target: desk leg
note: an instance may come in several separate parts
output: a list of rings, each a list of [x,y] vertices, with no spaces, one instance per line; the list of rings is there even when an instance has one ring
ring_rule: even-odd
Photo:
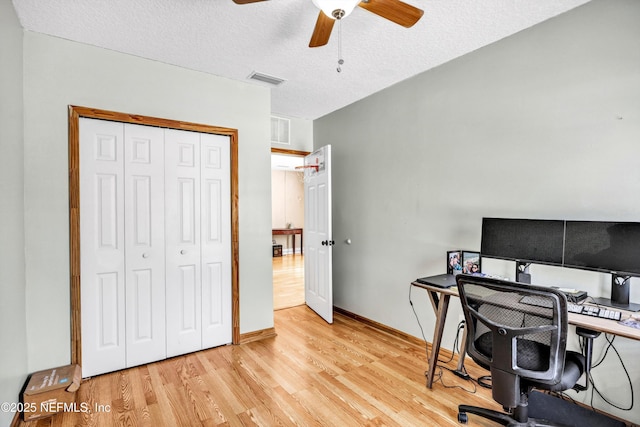
[[[436,321],[430,356],[429,357],[429,365],[427,375],[427,388],[432,388],[433,381],[443,334],[448,307],[450,299],[450,295],[446,294],[439,298],[438,292],[432,291],[428,291],[429,297],[433,306],[436,317]]]
[[[295,255],[295,247],[296,235],[294,234],[292,234],[292,240],[293,244],[292,245],[293,251],[292,255],[296,256]]]
[[[300,237],[301,243],[300,242],[301,250],[301,255],[303,255],[303,247],[304,249],[303,242],[303,233],[300,233],[301,239]]]

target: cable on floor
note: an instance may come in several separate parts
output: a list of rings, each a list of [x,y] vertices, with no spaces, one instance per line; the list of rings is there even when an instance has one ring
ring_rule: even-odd
[[[590,374],[588,379],[592,387],[593,392],[592,392],[590,404],[593,409],[594,407],[594,398],[596,394],[606,403],[615,408],[622,411],[630,411],[634,406],[634,390],[632,381],[629,373],[619,352],[613,344],[616,337],[615,335],[605,334],[605,339],[607,340],[608,344],[603,355],[597,363],[593,364],[591,368],[592,370],[602,364],[606,357],[610,349],[611,349],[615,352],[625,374],[629,385],[631,402],[628,407],[622,407],[614,403],[602,394],[602,393],[597,387],[591,375]]]
[[[444,388],[458,388],[471,394],[475,394],[477,390],[476,384],[484,388],[491,388],[491,376],[483,376],[476,379],[473,378],[467,373],[466,368],[462,367],[463,371],[462,373],[467,375],[466,377],[461,375],[458,371],[445,366],[440,365],[441,363],[446,364],[452,362],[456,352],[460,355],[459,347],[460,343],[460,332],[465,328],[465,322],[463,319],[458,325],[454,341],[450,358],[446,360],[437,359],[438,363],[434,372],[434,377],[432,382],[440,382]],[[473,385],[473,389],[467,389],[459,385],[448,385],[443,382],[443,370],[447,370],[463,380],[471,381]],[[410,285],[409,290],[409,302],[421,332],[422,337],[425,342],[425,352],[428,364],[429,354],[427,340],[422,326],[412,301],[411,296],[413,285]],[[425,376],[428,374],[425,371]]]

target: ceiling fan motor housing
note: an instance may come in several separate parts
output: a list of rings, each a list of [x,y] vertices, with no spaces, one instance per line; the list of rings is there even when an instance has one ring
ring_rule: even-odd
[[[328,16],[337,20],[341,19],[349,15],[360,1],[361,0],[312,0],[316,7],[322,10],[324,14]]]

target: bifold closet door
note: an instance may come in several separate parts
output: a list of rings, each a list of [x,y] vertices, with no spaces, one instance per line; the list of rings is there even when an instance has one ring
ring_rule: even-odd
[[[83,377],[91,376],[166,358],[164,255],[164,140],[163,129],[83,118],[80,123],[81,281]]]
[[[82,368],[84,377],[126,368],[125,318],[124,189],[124,165],[123,161],[124,131],[123,124],[91,119],[81,119],[79,124],[80,134],[80,216],[81,269]]]
[[[232,342],[231,307],[231,237],[230,141],[229,137],[220,135],[201,134],[201,221],[202,225],[201,238],[202,268],[202,338],[203,348],[210,348]]]
[[[125,124],[124,140],[125,206],[125,258],[126,366],[130,367],[166,358],[165,301],[164,176],[164,130],[160,128],[129,124]]]
[[[166,255],[166,282],[167,356],[170,357],[202,349],[201,296],[200,208],[200,134],[193,132],[174,130],[165,130],[165,173]]]
[[[83,118],[79,121],[80,139],[81,328],[83,377],[109,372],[232,342],[231,307],[231,174],[229,137]]]
[[[167,357],[225,344],[231,343],[231,234],[230,211],[230,154],[229,137],[175,130],[165,130],[166,239],[167,243],[166,267],[167,305]]]

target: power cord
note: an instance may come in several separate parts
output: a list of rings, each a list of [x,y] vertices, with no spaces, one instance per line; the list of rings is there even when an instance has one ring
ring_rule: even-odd
[[[460,354],[459,348],[460,342],[460,332],[465,328],[465,322],[463,319],[458,325],[454,341],[450,358],[447,360],[438,359],[434,375],[433,382],[440,382],[444,388],[458,388],[471,394],[475,394],[477,390],[476,384],[484,388],[491,388],[490,376],[483,376],[476,379],[472,378],[467,372],[464,365],[460,371],[439,364],[446,364],[452,362],[456,352]],[[459,385],[449,385],[444,383],[443,378],[443,370],[447,370],[458,377],[467,381],[471,381],[473,388],[467,389]],[[425,343],[425,351],[427,362],[429,359],[429,350],[426,337],[418,315],[413,304],[411,296],[413,285],[409,286],[409,302],[421,332],[422,337]],[[425,376],[428,374],[425,371]]]
[[[456,351],[460,356],[459,345],[460,332],[465,328],[465,321],[461,321],[458,325],[452,348],[451,357],[447,360],[439,360],[436,369],[438,374],[434,374],[434,382],[439,382],[443,387],[448,389],[457,388],[474,395],[477,391],[476,384],[480,383],[469,375],[464,366],[459,370],[457,369],[452,369],[443,365],[452,362]],[[445,384],[443,373],[445,370],[466,381],[470,381],[473,387],[472,390],[456,384],[454,385]]]
[[[414,285],[409,285],[409,302],[418,325],[421,332],[421,335],[425,343],[425,352],[428,361],[429,357],[428,345],[426,337],[418,315],[416,311],[411,298],[411,293]],[[458,344],[458,337],[461,327],[459,323],[458,329],[454,343],[454,352],[457,348]],[[438,363],[448,363],[453,360],[453,351],[452,355],[449,360],[442,360],[438,359]]]
[[[616,337],[615,335],[604,334],[607,344],[603,355],[600,358],[600,360],[592,364],[591,368],[592,370],[603,363],[611,349],[615,352],[625,374],[626,375],[629,386],[631,398],[631,402],[628,407],[622,407],[612,402],[602,394],[602,393],[597,387],[590,372],[587,382],[591,384],[593,392],[591,396],[590,405],[593,410],[595,410],[594,403],[594,399],[596,394],[606,403],[615,408],[622,411],[630,411],[634,406],[634,393],[633,384],[628,371],[620,354],[613,344]],[[602,307],[593,297],[589,296],[583,303],[588,301],[600,308]],[[580,343],[580,347],[583,354],[584,354],[585,341],[581,338]]]
[[[477,386],[476,388],[477,381],[473,379],[470,375],[461,372],[447,367],[446,366],[438,365],[437,368],[438,372],[437,375],[434,375],[434,382],[439,382],[445,388],[450,389],[455,388],[460,389],[468,393],[473,394],[477,393]],[[449,385],[444,382],[443,370],[446,370],[463,379],[472,383],[473,389],[468,389],[460,385]]]
[[[631,402],[628,407],[622,407],[612,402],[602,394],[602,393],[597,387],[591,375],[590,374],[588,379],[593,388],[590,404],[593,409],[594,407],[594,398],[596,394],[606,403],[615,408],[622,411],[630,411],[634,406],[634,390],[632,381],[629,373],[619,352],[613,344],[616,337],[615,335],[611,336],[609,334],[605,334],[605,338],[608,344],[603,355],[598,362],[592,364],[592,370],[603,363],[610,349],[611,349],[615,352],[625,374],[629,385]]]
[[[416,319],[421,332],[421,336],[423,337],[423,341],[425,342],[425,352],[427,359],[428,362],[429,358],[429,352],[427,340],[422,326],[414,306],[411,298],[411,294],[413,286],[414,285],[410,285],[409,288],[409,303]]]
[[[425,343],[425,352],[428,362],[429,358],[429,348],[425,334],[422,326],[412,301],[411,296],[413,285],[410,285],[409,290],[409,302],[421,332],[421,335]],[[453,351],[450,360],[442,360],[438,359],[437,362],[442,363],[448,363],[453,360]],[[458,332],[456,336],[455,342],[458,342],[458,334],[461,329],[459,324],[458,328]],[[454,345],[458,345],[456,344],[454,343]]]

